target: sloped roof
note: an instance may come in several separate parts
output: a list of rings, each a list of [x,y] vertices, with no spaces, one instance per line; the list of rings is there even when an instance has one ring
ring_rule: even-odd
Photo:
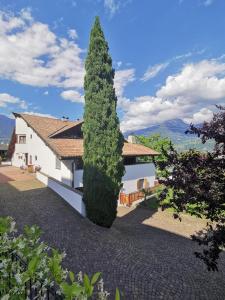
[[[83,154],[83,139],[56,138],[54,136],[65,131],[82,123],[84,121],[64,121],[57,119],[27,114],[22,114],[14,113],[15,117],[21,117],[38,135],[59,157],[64,158],[81,157]],[[126,142],[124,143],[123,152],[123,156],[152,156],[160,154],[149,148],[139,144],[134,144]]]

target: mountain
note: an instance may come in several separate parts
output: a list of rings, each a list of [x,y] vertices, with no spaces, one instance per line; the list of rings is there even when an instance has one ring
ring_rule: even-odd
[[[15,126],[15,120],[7,117],[4,115],[0,115],[0,142],[8,142],[10,140],[13,130]]]
[[[134,131],[127,132],[125,136],[132,135],[141,135],[148,136],[154,134],[159,134],[163,137],[168,137],[175,145],[177,149],[177,150],[182,151],[187,150],[191,148],[195,148],[204,151],[210,150],[213,146],[213,142],[211,141],[207,142],[206,144],[202,144],[200,139],[195,136],[189,134],[185,134],[185,132],[189,127],[189,125],[185,123],[180,119],[174,119],[172,120],[166,121],[160,124],[151,126],[151,127],[146,128]]]

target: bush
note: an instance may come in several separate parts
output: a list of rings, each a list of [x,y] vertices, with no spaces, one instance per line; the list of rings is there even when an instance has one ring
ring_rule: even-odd
[[[40,240],[41,232],[40,228],[36,226],[25,226],[23,234],[16,235],[15,221],[10,217],[0,217],[0,295],[1,299],[19,300],[22,299],[46,299],[46,294],[47,290],[52,289],[60,299],[75,299],[79,300],[92,299],[104,300],[109,298],[109,293],[104,290],[104,284],[101,278],[101,273],[96,273],[90,278],[85,274],[80,273],[76,275],[72,272],[62,268],[62,261],[66,253],[61,253],[57,250],[50,247]],[[116,290],[116,299],[120,300],[120,295],[118,290]],[[36,297],[32,298],[33,291]]]

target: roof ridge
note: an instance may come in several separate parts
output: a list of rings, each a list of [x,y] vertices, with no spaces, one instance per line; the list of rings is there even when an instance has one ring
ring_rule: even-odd
[[[62,130],[62,129],[68,126],[67,124],[62,127],[58,129],[54,132],[49,135],[48,137],[51,137],[55,135],[56,134],[58,134],[56,133]]]

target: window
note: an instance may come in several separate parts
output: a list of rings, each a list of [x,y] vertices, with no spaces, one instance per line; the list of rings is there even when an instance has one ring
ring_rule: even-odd
[[[37,161],[37,155],[35,155],[35,161]]]
[[[30,139],[32,139],[32,134],[30,134]]]
[[[18,138],[18,143],[21,144],[26,144],[26,135],[19,135]]]
[[[56,169],[62,170],[61,169],[61,162],[57,156],[56,158]]]
[[[144,187],[144,179],[141,179],[137,180],[137,190],[142,190]]]
[[[29,164],[32,165],[32,155],[30,155],[29,160]]]
[[[82,158],[78,158],[78,156],[75,160],[75,166],[76,170],[82,170],[83,168],[83,162]]]
[[[132,165],[136,164],[136,157],[134,156],[125,156],[124,159],[124,165]]]

